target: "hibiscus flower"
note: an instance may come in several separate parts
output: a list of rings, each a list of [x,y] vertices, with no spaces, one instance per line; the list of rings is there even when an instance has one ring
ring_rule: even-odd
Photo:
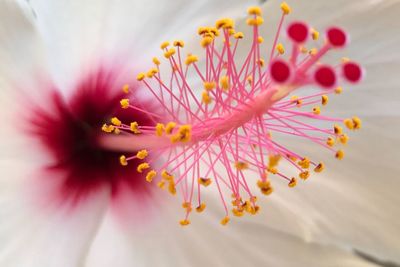
[[[222,2],[199,3],[147,1],[144,9],[138,2],[75,1],[31,1],[31,7],[23,2],[3,1],[1,5],[0,52],[2,62],[0,72],[2,113],[1,174],[0,262],[5,266],[191,266],[211,265],[216,266],[268,265],[275,266],[376,266],[373,262],[359,256],[355,251],[371,256],[378,261],[399,261],[398,222],[398,197],[395,191],[395,167],[389,161],[397,156],[393,144],[396,140],[395,130],[383,132],[379,127],[389,125],[396,128],[394,108],[398,103],[390,97],[398,83],[393,73],[399,61],[399,55],[385,52],[395,50],[396,17],[400,7],[397,2],[366,1],[310,3],[291,3],[294,10],[293,18],[309,20],[315,28],[322,28],[334,21],[349,30],[352,35],[352,45],[346,54],[363,63],[369,73],[363,87],[344,89],[345,96],[327,112],[341,115],[356,114],[363,118],[365,127],[348,150],[348,160],[339,164],[326,160],[327,164],[335,167],[295,191],[278,188],[263,207],[263,212],[257,217],[246,218],[222,229],[218,222],[220,217],[217,197],[210,193],[206,215],[199,216],[189,228],[182,229],[177,223],[179,203],[154,191],[135,172],[115,164],[121,151],[112,151],[98,146],[96,140],[97,130],[114,115],[141,123],[151,123],[153,117],[139,110],[122,113],[119,109],[120,92],[126,83],[144,110],[153,110],[151,98],[140,91],[134,75],[147,66],[144,57],[154,52],[162,40],[176,37],[187,38],[186,34],[228,8],[233,15],[243,3]],[[280,2],[268,1],[264,6],[265,17],[271,22],[278,22]],[[306,146],[305,150],[314,155],[321,153]],[[387,169],[387,175],[378,178],[383,168]],[[374,137],[380,139],[378,144],[372,143]]]

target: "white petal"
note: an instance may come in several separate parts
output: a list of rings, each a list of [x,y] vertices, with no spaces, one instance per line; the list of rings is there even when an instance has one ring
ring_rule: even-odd
[[[105,191],[99,192],[87,198],[86,201],[74,209],[70,209],[69,205],[62,206],[58,206],[57,209],[50,209],[46,211],[33,209],[32,204],[28,199],[23,197],[21,188],[14,186],[7,186],[5,192],[1,191],[0,204],[1,209],[0,234],[0,265],[14,267],[14,266],[25,267],[81,266],[99,225],[101,223],[105,208],[109,200],[109,192]],[[8,164],[9,167],[17,167],[21,168],[21,164],[18,166]],[[0,164],[2,170],[5,164]]]
[[[176,211],[180,207],[168,207],[171,203],[167,200],[163,200],[163,204],[157,221],[150,222],[145,226],[133,230],[121,229],[120,225],[108,215],[101,228],[87,259],[87,267],[94,266],[99,267],[112,265],[116,267],[135,266],[285,266],[375,266],[347,251],[331,246],[327,246],[306,242],[299,238],[271,228],[261,223],[256,218],[240,219],[233,219],[226,227],[219,225],[220,211],[214,207],[219,205],[218,199],[212,199],[204,214],[193,214],[191,218],[193,224],[183,229],[177,222],[179,216]]]
[[[240,0],[230,1],[167,1],[151,0],[146,2],[125,0],[113,1],[100,0],[78,1],[57,1],[33,0],[31,2],[51,56],[52,70],[59,84],[66,88],[73,83],[77,75],[88,68],[105,61],[115,61],[124,64],[133,69],[145,69],[150,62],[153,53],[161,54],[159,47],[161,40],[173,40],[173,38],[185,38],[189,28],[193,38],[197,38],[196,33],[197,27],[205,23],[210,23],[222,14],[228,13],[232,16],[236,14],[238,6],[249,5],[252,1],[244,3]]]

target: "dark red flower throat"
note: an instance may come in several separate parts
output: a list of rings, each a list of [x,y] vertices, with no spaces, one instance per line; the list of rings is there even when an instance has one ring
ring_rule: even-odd
[[[98,136],[102,134],[101,127],[104,123],[109,123],[111,116],[117,116],[124,121],[136,121],[140,124],[148,125],[152,123],[151,117],[141,112],[130,109],[124,110],[120,108],[120,100],[122,96],[121,85],[116,83],[115,77],[108,72],[98,71],[78,84],[69,99],[64,99],[57,89],[51,90],[52,109],[35,108],[30,119],[33,134],[38,138],[54,159],[49,166],[46,166],[46,171],[57,175],[47,175],[48,179],[60,179],[60,190],[57,194],[64,200],[77,202],[87,195],[103,186],[109,186],[114,197],[122,190],[128,188],[134,194],[148,194],[149,190],[144,178],[137,173],[134,167],[122,167],[119,163],[119,156],[125,151],[112,151],[102,147],[97,143]]]

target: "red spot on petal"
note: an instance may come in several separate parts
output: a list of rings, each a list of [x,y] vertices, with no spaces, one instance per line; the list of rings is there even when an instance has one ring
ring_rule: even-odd
[[[308,39],[309,35],[309,30],[308,25],[302,22],[293,22],[295,23],[290,24],[287,30],[288,35],[292,41],[293,41],[299,44],[303,43]]]
[[[275,60],[270,66],[270,74],[273,80],[278,83],[283,83],[288,81],[291,75],[291,70],[288,64],[285,62],[281,60]]]
[[[111,151],[99,146],[96,141],[96,136],[102,134],[101,127],[103,123],[109,123],[111,117],[117,115],[123,122],[136,121],[141,125],[150,125],[154,124],[151,118],[145,113],[131,109],[121,109],[119,102],[123,95],[120,89],[122,85],[115,82],[117,72],[100,70],[82,80],[73,91],[69,99],[65,99],[56,88],[50,90],[50,101],[45,109],[38,107],[33,107],[29,120],[30,126],[30,133],[34,138],[39,139],[44,148],[50,156],[51,161],[47,166],[43,166],[46,174],[41,178],[44,183],[46,179],[57,179],[57,181],[47,181],[54,185],[52,194],[61,202],[67,202],[76,205],[90,194],[100,191],[99,189],[106,187],[110,189],[113,198],[117,200],[119,193],[128,191],[143,203],[152,192],[151,187],[145,180],[142,174],[137,173],[136,165],[142,161],[134,160],[130,161],[127,167],[120,166],[119,157],[125,151]],[[140,95],[134,95],[135,102],[141,102],[144,108],[150,108],[154,109],[154,105]],[[131,88],[132,92],[139,88]]]
[[[347,81],[354,83],[358,82],[362,79],[363,73],[361,66],[356,63],[352,62],[348,62],[343,64],[342,69],[343,74]]]
[[[333,87],[336,83],[336,75],[333,68],[329,66],[321,66],[319,67],[318,67],[314,74],[314,78],[316,82],[317,83],[322,87],[329,88]]]
[[[332,46],[337,47],[343,47],[347,44],[348,40],[348,39],[347,35],[345,31],[337,27],[331,27],[333,28],[329,28],[326,33],[328,41]]]

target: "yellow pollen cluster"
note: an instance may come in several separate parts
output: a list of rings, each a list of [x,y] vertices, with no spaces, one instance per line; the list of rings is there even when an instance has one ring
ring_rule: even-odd
[[[224,29],[233,29],[234,27],[234,21],[232,19],[228,18],[225,18],[217,20],[215,25],[217,29],[223,28]]]
[[[153,78],[154,75],[158,73],[158,69],[157,68],[153,68],[151,69],[146,73],[146,77],[151,78]]]
[[[320,162],[314,169],[315,172],[319,173],[323,171],[325,167],[324,163]]]
[[[220,79],[220,86],[223,90],[227,91],[229,88],[230,87],[229,82],[229,77],[227,76],[222,76]]]
[[[336,158],[340,160],[343,159],[344,155],[344,152],[342,150],[338,150],[335,155]]]
[[[272,188],[271,184],[269,180],[261,181],[263,180],[258,180],[257,183],[257,185],[261,191],[262,194],[266,195],[270,195],[273,191],[273,186]]]
[[[329,99],[327,95],[322,95],[321,98],[321,104],[324,106],[328,104]]]
[[[237,32],[234,34],[234,38],[237,39],[243,39],[244,38],[244,34],[241,32]]]
[[[310,159],[309,159],[306,157],[303,158],[303,159],[298,162],[298,164],[301,168],[305,169],[308,169],[310,166]]]
[[[361,119],[359,119],[359,118],[355,116],[350,119],[345,119],[344,122],[345,126],[349,129],[351,130],[355,130],[360,129],[362,124]]]
[[[127,166],[128,164],[126,157],[127,156],[121,155],[119,159],[120,160],[120,164],[123,166]]]
[[[139,73],[137,76],[137,80],[140,81],[141,81],[145,78],[146,74],[144,73]]]
[[[140,164],[137,166],[137,172],[141,173],[145,170],[151,167],[150,166],[148,163],[145,162]]]
[[[259,26],[263,24],[264,20],[261,16],[257,16],[254,18],[248,18],[246,22],[248,24],[246,25],[253,26]]]
[[[165,49],[171,44],[167,41],[164,41],[166,42],[161,43],[160,47],[161,49]]]
[[[321,110],[319,106],[315,106],[317,107],[313,107],[313,112],[315,115],[319,115],[321,112]]]
[[[285,49],[282,43],[278,43],[276,47],[276,49],[280,55],[284,54],[285,53]]]
[[[115,126],[121,126],[122,122],[116,117],[114,117],[111,119],[111,123]]]
[[[180,40],[177,40],[173,42],[173,44],[175,47],[179,47],[183,48],[184,46],[184,41]]]
[[[248,163],[240,161],[236,161],[235,164],[235,168],[238,170],[243,170],[248,169]]]
[[[154,58],[152,60],[155,65],[159,66],[161,64],[160,60],[156,57],[152,57]]]
[[[129,92],[129,86],[130,85],[126,84],[122,87],[122,91],[126,94],[130,93]]]
[[[291,178],[290,183],[289,181],[288,186],[292,188],[296,186],[297,185],[297,181],[296,178],[292,177],[294,178]]]
[[[116,128],[112,125],[103,124],[102,127],[102,131],[106,132],[107,133],[112,133]]]
[[[148,172],[146,176],[146,181],[150,183],[151,181],[152,183],[153,178],[157,175],[156,171],[152,170]]]
[[[314,29],[311,29],[311,35],[313,40],[318,40],[319,38],[319,32]]]
[[[130,125],[130,129],[134,134],[138,134],[141,133],[139,129],[139,126],[137,122],[131,122]]]
[[[164,57],[168,59],[172,57],[176,52],[177,51],[173,48],[171,48],[167,49],[164,53]]]
[[[214,89],[216,87],[216,83],[212,81],[205,81],[203,84],[205,90],[209,91]]]
[[[196,206],[196,212],[200,213],[204,211],[206,207],[206,204],[205,203],[201,203],[197,208]]]
[[[209,178],[204,178],[200,177],[199,179],[198,177],[198,183],[203,186],[206,187],[208,187],[212,182],[213,181]]]
[[[309,171],[304,171],[300,173],[299,176],[302,180],[304,180],[308,179],[310,175]]]
[[[251,15],[261,16],[262,15],[262,11],[260,7],[256,6],[251,6],[253,7],[249,7],[247,11],[248,14]]]
[[[202,93],[202,102],[205,104],[210,104],[212,101],[212,99],[209,94],[208,91],[204,90]]]
[[[157,123],[155,128],[156,130],[156,136],[161,137],[165,129],[165,128],[164,124],[160,123]]]
[[[289,5],[285,2],[283,2],[282,4],[281,2],[281,6],[280,4],[281,9],[285,15],[288,15],[291,11],[291,9]]]
[[[189,54],[191,55],[188,55],[185,61],[185,64],[189,66],[190,65],[198,61],[198,57],[195,55]]]
[[[165,187],[164,186],[165,182],[168,182],[168,190],[170,194],[175,195],[176,195],[176,189],[174,180],[174,176],[170,174],[165,170],[163,170],[161,174],[163,180],[157,185],[161,188]]]
[[[172,135],[170,139],[172,143],[181,142],[189,142],[191,139],[191,125],[181,125],[178,130],[174,135]]]
[[[127,109],[129,106],[129,99],[122,99],[120,102],[121,106],[123,109]]]
[[[139,159],[145,159],[148,155],[148,151],[144,149],[145,150],[141,150],[137,152],[136,157]]]
[[[335,93],[337,94],[341,94],[343,90],[342,87],[338,86],[340,87],[335,88]]]

